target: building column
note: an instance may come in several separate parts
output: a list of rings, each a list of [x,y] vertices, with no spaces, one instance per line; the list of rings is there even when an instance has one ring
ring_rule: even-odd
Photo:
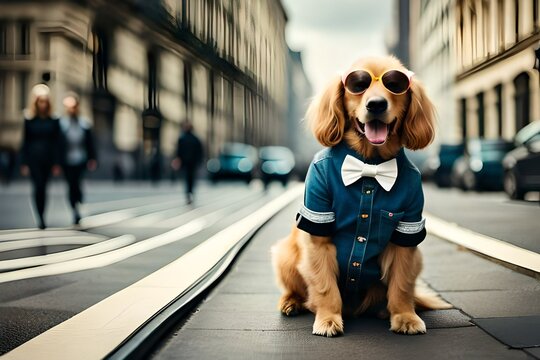
[[[489,88],[484,91],[484,105],[485,135],[486,138],[498,138],[497,109],[497,102],[496,93],[494,88]]]
[[[540,120],[540,73],[536,70],[530,70],[528,73],[530,77],[530,97],[531,95],[530,102],[530,113],[531,121]]]
[[[505,35],[504,38],[504,42],[505,48],[509,48],[513,44],[515,43],[515,11],[514,0],[505,0],[504,7],[505,18],[504,31]]]
[[[520,39],[529,35],[534,31],[533,18],[533,5],[532,0],[519,0],[519,29]]]
[[[476,96],[471,96],[467,98],[467,134],[469,138],[479,137],[478,114],[477,110],[478,106],[478,101]]]
[[[515,134],[515,100],[514,96],[515,94],[515,90],[514,81],[510,80],[503,84],[502,101],[503,99],[503,122],[502,137],[508,140],[511,140]]]
[[[489,5],[489,29],[491,36],[490,41],[488,45],[488,53],[492,55],[497,54],[499,49],[498,47],[499,27],[503,24],[499,24],[498,11],[498,5],[496,1],[490,1],[488,7]]]

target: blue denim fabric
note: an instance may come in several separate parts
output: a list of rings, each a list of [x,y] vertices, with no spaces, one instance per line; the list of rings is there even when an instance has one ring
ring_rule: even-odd
[[[402,246],[417,246],[425,237],[424,223],[422,216],[424,201],[420,172],[407,158],[402,148],[396,158],[398,165],[398,175],[395,183],[389,191],[385,191],[374,178],[364,177],[346,187],[341,179],[341,167],[346,155],[351,155],[369,164],[380,164],[382,159],[364,159],[343,142],[332,148],[327,148],[316,154],[307,174],[305,185],[304,204],[297,216],[297,227],[311,234],[322,236],[331,236],[337,250],[337,257],[339,268],[339,285],[344,302],[359,301],[362,293],[381,278],[381,270],[376,260],[390,241]]]

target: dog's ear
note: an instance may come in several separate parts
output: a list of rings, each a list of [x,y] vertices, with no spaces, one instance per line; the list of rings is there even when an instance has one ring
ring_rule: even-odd
[[[324,146],[330,147],[336,145],[341,142],[345,131],[345,119],[343,99],[344,93],[344,89],[340,77],[336,77],[319,97],[315,98],[310,105],[307,111],[306,117],[313,132],[317,140]]]
[[[435,125],[435,107],[427,96],[423,86],[415,77],[411,81],[411,86],[409,90],[410,94],[410,102],[407,114],[403,124],[402,138],[402,142],[405,147],[412,150],[416,150],[421,149],[429,145],[433,140],[435,133],[434,129]]]

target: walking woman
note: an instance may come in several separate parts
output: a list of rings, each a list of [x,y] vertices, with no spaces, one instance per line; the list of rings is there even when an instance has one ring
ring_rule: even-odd
[[[61,170],[59,165],[59,146],[61,139],[61,133],[58,119],[52,115],[52,107],[49,88],[43,84],[38,84],[32,88],[29,105],[25,112],[24,131],[23,145],[21,152],[21,171],[22,175],[26,176],[30,175],[33,187],[33,194],[35,207],[38,217],[37,221],[40,229],[45,229],[46,225],[44,217],[46,198],[46,190],[48,181],[52,172],[56,176],[60,174]]]
[[[83,200],[83,195],[81,185],[83,176],[86,169],[92,171],[97,168],[96,153],[90,125],[88,121],[79,115],[79,97],[74,93],[70,93],[63,99],[63,104],[65,108],[66,115],[60,119],[60,125],[63,135],[61,159],[64,173],[69,189],[69,201],[73,212],[74,224],[78,224],[81,218],[80,216],[79,207]]]

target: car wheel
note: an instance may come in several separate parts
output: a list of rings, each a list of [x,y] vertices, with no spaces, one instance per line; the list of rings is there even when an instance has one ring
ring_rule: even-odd
[[[525,195],[523,191],[519,186],[518,181],[517,183],[517,178],[513,171],[508,171],[505,173],[504,182],[504,189],[505,191],[511,199],[522,200],[524,199],[524,195]]]

